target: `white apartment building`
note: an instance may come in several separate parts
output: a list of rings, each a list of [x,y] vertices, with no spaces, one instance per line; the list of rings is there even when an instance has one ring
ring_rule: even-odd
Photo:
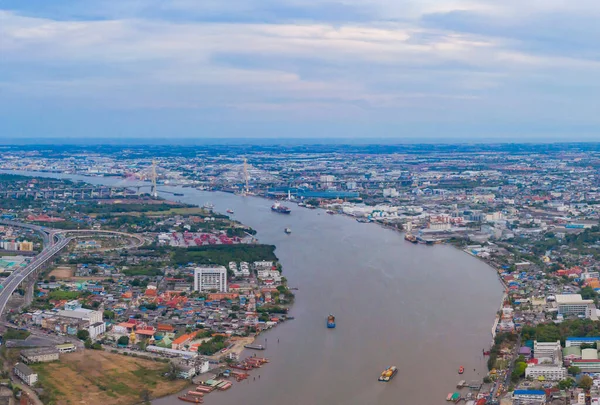
[[[194,291],[208,291],[215,290],[219,292],[228,292],[227,281],[227,269],[221,265],[217,267],[198,267],[194,269]]]
[[[537,339],[534,343],[534,358],[538,359],[540,363],[543,362],[559,363],[561,361],[562,353],[560,341],[552,342],[538,342]]]
[[[546,380],[553,381],[559,381],[567,378],[567,368],[557,365],[547,365],[543,364],[541,365],[530,365],[526,368],[525,373],[526,378],[537,378],[543,376]]]
[[[88,331],[92,339],[106,332],[106,325],[103,321],[103,313],[100,311],[91,310],[83,308],[79,308],[75,310],[60,310],[57,314],[59,317],[77,319],[89,322]]]
[[[30,386],[33,386],[38,380],[38,374],[26,365],[22,363],[17,363],[14,367],[13,371],[14,371],[15,375],[25,383]]]

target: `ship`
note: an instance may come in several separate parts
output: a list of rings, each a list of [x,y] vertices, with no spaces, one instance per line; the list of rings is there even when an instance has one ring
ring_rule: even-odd
[[[291,228],[287,227],[284,229],[284,232],[287,234],[291,234],[292,230],[291,232]]]
[[[406,234],[404,238],[408,241],[415,244],[418,243],[417,237],[411,234]]]
[[[327,328],[334,328],[336,327],[335,318],[331,313],[327,318]]]
[[[459,374],[463,374],[464,372],[464,367],[462,366],[460,366],[458,372]]]
[[[184,196],[184,193],[175,193],[174,191],[173,195],[176,196]]]
[[[327,210],[326,213],[332,215],[336,214],[335,213],[335,211],[331,210]]]
[[[203,208],[208,210],[212,210],[214,209],[214,205],[210,203],[205,203],[203,206]]]
[[[227,212],[229,214],[234,214],[234,211],[231,209],[227,209],[226,213]]]
[[[392,366],[383,371],[378,379],[378,381],[385,382],[389,382],[396,374],[398,370],[396,366]]]
[[[283,205],[282,205],[278,202],[277,202],[271,206],[271,209],[272,211],[284,214],[290,214],[291,212],[291,210],[287,207]]]
[[[262,345],[246,344],[248,345],[244,345],[244,348],[255,350],[265,350],[266,348]]]

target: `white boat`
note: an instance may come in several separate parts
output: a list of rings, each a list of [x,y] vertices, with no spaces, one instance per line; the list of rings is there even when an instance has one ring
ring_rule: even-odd
[[[291,232],[291,228],[287,227],[286,227],[284,231],[286,234],[291,234],[292,230]]]

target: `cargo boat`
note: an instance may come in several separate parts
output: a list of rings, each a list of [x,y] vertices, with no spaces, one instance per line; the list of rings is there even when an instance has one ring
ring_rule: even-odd
[[[462,366],[460,366],[458,372],[459,374],[463,374],[464,372],[464,367]]]
[[[265,350],[265,347],[261,345],[248,344],[243,346],[246,347],[244,348],[255,350]]]
[[[336,327],[335,318],[331,313],[327,318],[327,328],[334,328]]]
[[[278,202],[277,202],[271,206],[271,209],[272,211],[284,214],[290,214],[291,212],[291,210],[287,207],[283,205],[282,205]]]
[[[398,370],[396,366],[392,366],[383,371],[378,379],[378,381],[385,382],[389,382],[396,374]]]

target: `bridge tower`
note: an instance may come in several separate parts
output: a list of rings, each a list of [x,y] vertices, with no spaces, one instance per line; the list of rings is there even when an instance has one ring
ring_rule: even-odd
[[[243,168],[243,172],[245,184],[245,187],[244,194],[247,195],[249,194],[249,180],[248,167],[247,160],[248,159],[244,158]]]
[[[156,162],[154,159],[152,162],[151,175],[151,179],[152,183],[151,188],[151,195],[154,199],[158,197],[157,188],[157,177],[156,166]]]

